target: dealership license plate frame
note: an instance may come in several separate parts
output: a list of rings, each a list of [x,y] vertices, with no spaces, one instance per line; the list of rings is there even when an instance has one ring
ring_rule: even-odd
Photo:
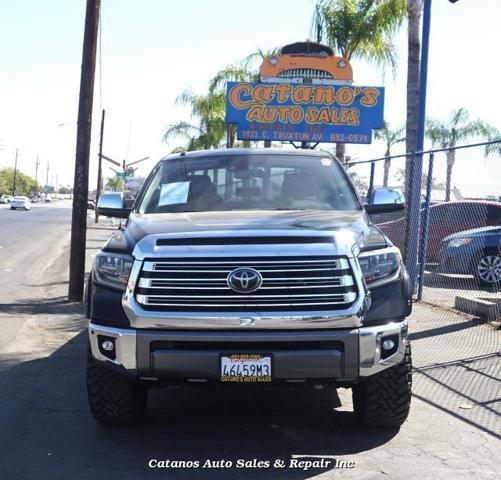
[[[271,353],[257,352],[234,352],[230,353],[221,353],[219,358],[220,380],[223,383],[271,383],[273,379],[273,369],[274,365],[273,356]],[[269,375],[253,376],[255,375],[234,375],[232,376],[223,374],[223,368],[225,363],[225,359],[229,359],[231,363],[233,357],[234,361],[238,358],[243,364],[247,360],[249,366],[258,361],[263,361],[263,364],[269,366]]]

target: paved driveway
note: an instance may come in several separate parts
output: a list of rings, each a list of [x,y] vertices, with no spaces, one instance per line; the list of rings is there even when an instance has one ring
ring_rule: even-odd
[[[354,423],[349,391],[339,390],[339,399],[333,390],[316,391],[299,389],[292,391],[183,388],[152,391],[147,418],[143,424],[135,427],[103,428],[95,423],[88,411],[84,379],[85,325],[79,306],[65,302],[68,262],[66,249],[52,264],[49,276],[32,279],[34,295],[3,309],[3,314],[25,319],[15,338],[0,351],[0,479],[122,479],[163,478],[176,479],[273,478],[300,479],[319,478],[492,479],[501,477],[500,366],[500,333],[482,322],[426,305],[417,305],[411,318],[415,365],[414,376],[414,398],[410,417],[401,429],[378,430],[361,427]],[[321,460],[332,462],[325,468],[252,468],[254,458],[262,461]],[[152,459],[158,460],[212,462],[213,468],[184,469],[180,468],[152,469],[147,466]],[[90,229],[88,235],[88,251],[91,255],[111,230]],[[335,459],[354,463],[353,468],[335,469]],[[234,462],[230,468],[215,468],[221,460]],[[247,468],[235,468],[239,459],[252,462]]]

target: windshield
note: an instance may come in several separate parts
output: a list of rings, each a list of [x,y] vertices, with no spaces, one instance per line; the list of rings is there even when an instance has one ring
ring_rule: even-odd
[[[139,206],[138,211],[145,214],[175,212],[246,210],[287,210],[304,209],[327,210],[357,210],[361,208],[353,189],[339,165],[332,158],[318,156],[278,155],[250,155],[191,157],[180,157],[164,161],[147,187]]]

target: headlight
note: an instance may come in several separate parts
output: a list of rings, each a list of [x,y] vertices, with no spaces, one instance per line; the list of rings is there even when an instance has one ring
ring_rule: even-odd
[[[376,287],[393,281],[399,277],[402,260],[400,252],[397,247],[391,247],[387,249],[378,250],[371,252],[364,252],[360,254],[359,261],[361,269],[368,287]]]
[[[96,255],[94,265],[94,271],[96,283],[97,283],[125,291],[133,263],[133,259],[130,255],[101,252]]]
[[[276,65],[279,61],[279,59],[275,56],[271,56],[269,60],[272,65]]]
[[[450,247],[460,247],[460,246],[469,244],[472,240],[471,238],[456,238],[449,241],[447,246]]]

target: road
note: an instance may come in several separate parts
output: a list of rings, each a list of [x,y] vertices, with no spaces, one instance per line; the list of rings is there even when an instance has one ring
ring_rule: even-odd
[[[0,319],[1,325],[0,348],[10,343],[22,325],[23,318],[11,312],[17,312],[21,303],[25,312],[34,307],[43,300],[44,287],[50,286],[53,281],[50,272],[53,262],[60,257],[67,245],[70,233],[71,211],[71,203],[67,201],[60,201],[52,203],[33,204],[32,211],[10,210],[7,205],[1,205],[0,212]]]
[[[401,429],[378,430],[361,427],[354,423],[349,391],[317,391],[300,389],[293,391],[187,388],[175,388],[151,391],[148,413],[144,423],[135,427],[107,428],[96,425],[88,410],[85,385],[86,324],[80,305],[66,302],[70,210],[55,204],[46,209],[35,209],[30,213],[0,211],[0,226],[6,225],[11,234],[0,233],[3,249],[0,265],[16,267],[2,274],[0,338],[4,339],[5,317],[16,324],[9,332],[12,339],[0,347],[0,480],[132,479],[166,478],[173,479],[294,479],[327,478],[492,479],[501,477],[500,369],[499,332],[481,321],[426,305],[417,305],[411,318],[414,360],[414,395],[410,418]],[[148,465],[153,459],[160,460],[232,461],[241,459],[251,462],[248,468],[151,469]],[[254,459],[266,461],[300,459],[332,461],[329,467],[309,469],[252,468]],[[97,228],[91,222],[88,234],[88,265],[96,251],[115,227],[105,223]],[[332,464],[335,459],[355,462],[352,469],[335,469]],[[33,233],[26,239],[22,238],[28,230]]]

